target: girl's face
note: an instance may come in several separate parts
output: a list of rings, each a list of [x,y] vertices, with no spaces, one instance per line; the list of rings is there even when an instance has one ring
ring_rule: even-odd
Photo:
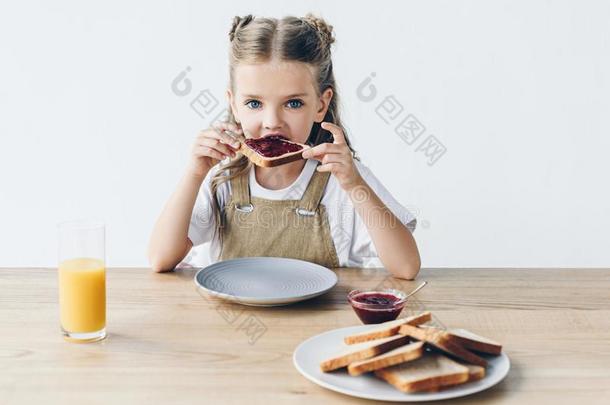
[[[273,134],[279,134],[294,142],[305,143],[310,133],[314,122],[322,122],[326,113],[333,94],[331,89],[326,89],[322,95],[317,96],[312,73],[307,64],[300,62],[267,62],[260,64],[238,65],[234,72],[234,86],[235,94],[229,89],[227,94],[234,116],[244,129],[251,137],[256,138]]]

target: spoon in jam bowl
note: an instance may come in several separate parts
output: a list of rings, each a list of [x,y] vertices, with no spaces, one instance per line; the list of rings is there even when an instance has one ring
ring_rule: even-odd
[[[353,290],[348,295],[348,300],[360,320],[365,324],[375,324],[394,320],[397,318],[404,307],[408,298],[423,288],[427,283],[425,281],[408,294],[396,289],[368,290]]]
[[[406,295],[405,299],[413,295],[426,286],[428,282],[426,281],[425,281],[421,283],[421,284],[408,294]]]

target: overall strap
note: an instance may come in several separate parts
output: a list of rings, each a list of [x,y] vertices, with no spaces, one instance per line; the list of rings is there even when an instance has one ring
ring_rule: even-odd
[[[297,213],[301,215],[314,215],[322,198],[328,181],[330,176],[330,172],[319,172],[315,170],[311,179],[298,205]]]
[[[249,171],[247,171],[232,179],[231,178],[232,199],[238,207],[243,206],[249,206],[251,203],[250,197],[249,182]]]

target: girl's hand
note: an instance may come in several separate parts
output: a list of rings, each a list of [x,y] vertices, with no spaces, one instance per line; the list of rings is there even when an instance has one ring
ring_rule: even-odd
[[[321,127],[333,133],[334,143],[323,143],[307,150],[302,153],[302,157],[306,159],[311,158],[316,159],[322,163],[316,169],[321,172],[331,172],[338,180],[343,190],[348,191],[362,183],[363,181],[354,163],[352,154],[345,140],[344,134],[339,126],[328,122],[322,122]]]
[[[209,128],[200,132],[197,136],[192,146],[188,167],[188,171],[193,175],[199,177],[204,177],[208,172],[219,160],[223,160],[227,157],[235,157],[240,145],[240,143],[224,131],[229,130],[241,135],[242,129],[234,124],[225,122],[216,122]]]

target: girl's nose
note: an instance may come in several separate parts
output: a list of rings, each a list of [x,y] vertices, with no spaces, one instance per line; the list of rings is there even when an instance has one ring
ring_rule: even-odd
[[[277,111],[268,111],[264,118],[263,126],[268,130],[276,130],[282,127],[282,119],[280,115]]]

